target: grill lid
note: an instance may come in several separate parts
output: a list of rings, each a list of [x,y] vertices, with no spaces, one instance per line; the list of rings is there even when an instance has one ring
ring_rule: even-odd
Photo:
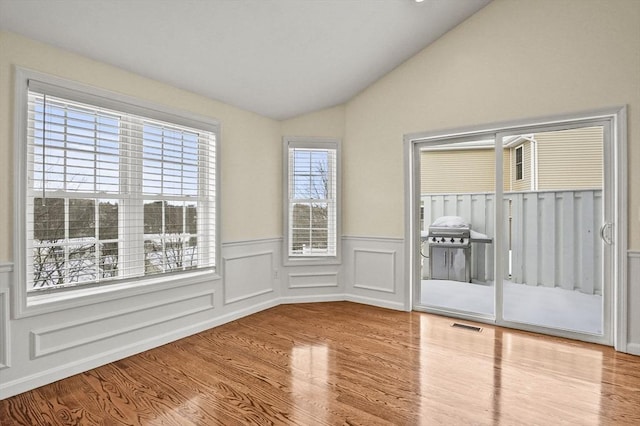
[[[462,217],[456,216],[442,216],[434,221],[429,228],[429,236],[443,236],[467,238],[470,236],[470,226]]]

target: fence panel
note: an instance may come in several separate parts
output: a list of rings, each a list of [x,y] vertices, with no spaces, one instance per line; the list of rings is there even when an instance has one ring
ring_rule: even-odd
[[[560,268],[560,277],[559,281],[562,288],[573,290],[577,285],[575,278],[576,268],[576,264],[575,235],[575,198],[573,192],[567,191],[560,194],[562,198],[560,219],[562,232],[559,233],[562,238],[560,246],[561,248],[560,252],[563,256],[562,262],[558,265]]]
[[[602,245],[597,231],[602,221],[602,190],[521,192],[505,193],[503,207],[505,214],[505,278],[517,283],[535,286],[558,287],[571,290],[577,290],[589,294],[602,294]],[[494,238],[494,193],[475,193],[471,194],[426,194],[422,196],[424,211],[424,231],[439,217],[447,215],[461,216],[470,223],[471,229]],[[493,281],[493,244],[486,244],[480,247],[475,243],[472,247],[472,278],[481,281]]]
[[[525,231],[521,244],[514,244],[517,248],[521,248],[526,254],[526,259],[523,255],[519,260],[522,264],[524,269],[524,277],[520,280],[511,280],[520,283],[531,283],[531,285],[537,285],[540,276],[539,269],[540,248],[539,241],[540,229],[537,215],[525,215],[522,221]],[[534,192],[523,194],[523,210],[537,212],[539,208],[538,195]],[[525,265],[531,265],[527,268]]]

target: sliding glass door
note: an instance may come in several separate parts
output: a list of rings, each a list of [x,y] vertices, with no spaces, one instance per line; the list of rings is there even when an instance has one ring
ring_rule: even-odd
[[[615,154],[612,119],[593,118],[555,123],[504,128],[495,131],[417,138],[412,140],[413,198],[416,230],[413,234],[414,284],[413,305],[415,309],[607,344],[612,342],[612,294],[615,245],[613,226],[614,201],[613,190]]]
[[[419,145],[420,171],[419,175],[420,197],[420,280],[418,305],[433,310],[493,318],[495,313],[494,302],[493,243],[495,196],[495,170],[494,139],[469,139],[455,138]]]
[[[597,336],[605,335],[605,302],[608,298],[607,267],[605,252],[608,248],[605,244],[609,231],[609,212],[605,205],[607,186],[605,170],[605,145],[609,143],[606,124],[596,123],[537,128],[524,133],[507,133],[500,135],[504,149],[503,153],[509,160],[509,169],[505,174],[505,190],[502,203],[504,226],[504,236],[501,255],[503,260],[502,319],[507,322]]]

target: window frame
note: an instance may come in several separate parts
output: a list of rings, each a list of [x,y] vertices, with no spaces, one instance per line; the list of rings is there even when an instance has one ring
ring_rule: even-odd
[[[220,216],[220,134],[218,120],[132,97],[20,67],[14,67],[14,183],[14,279],[12,315],[16,319],[111,300],[222,278],[219,272],[221,267]],[[213,267],[116,280],[108,283],[74,286],[52,291],[29,292],[27,288],[27,265],[29,261],[26,251],[28,234],[27,229],[28,174],[27,165],[29,147],[27,138],[28,102],[28,86],[45,87],[48,94],[71,100],[178,125],[212,132],[215,137],[214,180],[214,231],[215,240],[211,246],[215,253]]]
[[[524,180],[524,144],[522,144],[514,148],[514,154],[515,176],[514,181],[520,181]],[[520,151],[521,155],[520,163],[518,161],[518,151]]]
[[[294,137],[284,136],[283,141],[282,155],[283,173],[283,234],[282,257],[284,266],[325,265],[330,265],[341,264],[341,258],[342,254],[341,245],[342,232],[341,221],[341,188],[342,184],[341,169],[341,139],[331,138],[309,137]],[[289,251],[290,234],[289,201],[289,148],[316,149],[334,149],[336,154],[335,167],[336,176],[335,201],[335,244],[336,246],[335,255],[290,256]]]

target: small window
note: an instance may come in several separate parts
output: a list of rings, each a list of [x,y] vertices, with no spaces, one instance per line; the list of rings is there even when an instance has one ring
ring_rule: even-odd
[[[285,163],[286,197],[286,249],[289,259],[334,259],[338,257],[338,198],[339,183],[338,174],[338,142],[334,140],[285,139],[286,159]]]
[[[27,292],[103,284],[170,273],[177,273],[216,266],[216,153],[217,125],[188,119],[120,102],[34,80],[27,80],[25,176],[24,225],[24,263]]]
[[[515,149],[515,180],[522,180],[523,178],[523,146],[521,145]]]

